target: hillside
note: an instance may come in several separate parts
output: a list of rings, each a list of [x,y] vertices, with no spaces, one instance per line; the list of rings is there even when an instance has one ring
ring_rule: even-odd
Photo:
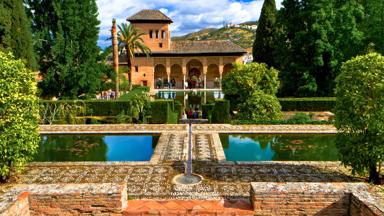
[[[226,27],[228,28],[223,28],[217,29],[211,28],[203,29],[199,31],[182,36],[178,37],[174,37],[171,39],[176,40],[228,40],[228,39],[249,51],[253,48],[252,47],[254,39],[254,30],[249,29],[241,27]]]

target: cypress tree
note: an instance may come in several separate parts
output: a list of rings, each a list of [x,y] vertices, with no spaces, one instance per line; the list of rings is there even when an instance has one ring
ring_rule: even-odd
[[[81,95],[95,93],[100,86],[101,82],[100,77],[100,65],[96,62],[100,51],[97,45],[99,26],[97,7],[95,0],[68,0],[64,1],[56,0],[29,0],[28,4],[36,11],[32,15],[34,23],[33,28],[38,43],[36,44],[39,56],[40,68],[44,78],[40,85],[43,91],[43,96],[55,96],[69,98],[75,98]]]
[[[253,56],[254,62],[265,63],[269,66],[275,66],[274,59],[275,41],[277,31],[276,28],[276,22],[277,12],[276,7],[275,0],[265,0],[262,9],[256,32],[256,38],[253,45]]]
[[[36,67],[36,62],[34,53],[33,49],[32,36],[30,27],[30,23],[26,14],[24,6],[22,0],[2,0],[0,3],[0,50],[12,52],[15,57],[23,60],[26,65],[30,68],[35,69]]]

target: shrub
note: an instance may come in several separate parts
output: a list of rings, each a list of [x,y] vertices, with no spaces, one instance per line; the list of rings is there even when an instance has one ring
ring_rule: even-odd
[[[295,114],[292,118],[291,120],[298,121],[306,122],[311,120],[311,119],[310,115],[306,114],[307,113],[297,112],[299,113],[295,113]]]
[[[37,151],[39,140],[38,126],[39,110],[35,77],[34,73],[27,69],[21,60],[15,60],[11,54],[7,54],[0,52],[0,138],[0,181],[5,182],[9,177],[12,168],[17,172],[21,170],[24,164],[33,159],[33,156]]]
[[[212,123],[229,123],[230,121],[230,105],[229,101],[225,100],[216,100],[212,112]]]
[[[282,116],[280,103],[276,97],[272,95],[266,94],[260,91],[256,91],[249,99],[239,106],[239,113],[237,118],[241,119],[256,120],[272,120],[281,118]]]
[[[76,101],[40,101],[40,124],[57,124],[61,123],[66,124],[77,124],[77,117],[86,115],[86,105],[84,101],[74,100]]]
[[[339,132],[337,141],[340,157],[343,163],[352,167],[352,171],[362,174],[369,172],[369,181],[375,183],[379,183],[379,164],[384,163],[384,71],[384,57],[375,53],[371,53],[364,56],[359,56],[343,64],[339,75],[336,80],[336,120],[335,125]]]
[[[116,116],[116,122],[120,124],[128,123],[132,123],[132,116],[128,115],[127,116],[124,110]]]
[[[333,111],[335,106],[336,100],[336,98],[279,98],[280,103],[283,111]]]

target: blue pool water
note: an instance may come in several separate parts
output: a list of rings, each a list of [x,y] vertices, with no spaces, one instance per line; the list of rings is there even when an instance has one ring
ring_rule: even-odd
[[[44,135],[42,137],[38,152],[35,158],[35,161],[149,161],[156,146],[159,136],[157,135]]]
[[[335,143],[336,139],[336,135],[306,134],[274,134],[270,135],[260,134],[221,134],[220,137],[222,143],[226,158],[229,161],[334,161],[338,160],[337,152],[338,153]]]

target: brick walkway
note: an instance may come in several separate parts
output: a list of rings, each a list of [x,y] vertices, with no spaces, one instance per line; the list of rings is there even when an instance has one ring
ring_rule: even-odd
[[[177,215],[218,215],[222,216],[227,215],[247,216],[253,215],[253,208],[250,202],[246,200],[218,200],[214,201],[198,200],[166,200],[162,201],[156,200],[132,200],[128,202],[128,207],[124,210],[123,215],[136,215],[134,216],[141,215],[170,215],[168,216]]]

